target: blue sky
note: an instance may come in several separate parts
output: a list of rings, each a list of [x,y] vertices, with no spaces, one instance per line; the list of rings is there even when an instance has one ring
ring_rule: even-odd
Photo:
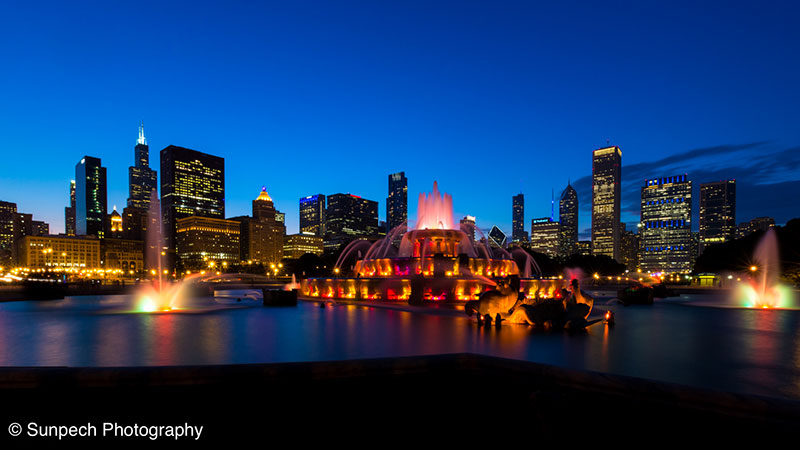
[[[453,195],[456,216],[475,215],[482,229],[496,224],[510,232],[512,195],[525,193],[527,219],[550,215],[551,189],[557,195],[571,178],[581,197],[580,229],[590,227],[588,178],[591,174],[591,151],[609,142],[623,149],[623,222],[638,221],[638,194],[644,178],[687,173],[695,183],[736,177],[738,184],[738,221],[769,214],[780,223],[800,215],[800,131],[800,36],[798,6],[789,2],[558,2],[309,2],[11,2],[2,5],[0,33],[0,135],[4,164],[0,165],[0,199],[17,203],[20,210],[50,223],[52,232],[64,231],[63,214],[75,165],[83,155],[100,156],[109,173],[109,206],[124,207],[138,123],[144,119],[153,165],[158,169],[158,151],[171,143],[225,157],[227,216],[246,214],[263,184],[287,218],[288,232],[297,232],[298,199],[309,194],[348,192],[378,201],[384,220],[388,173],[404,170],[409,180],[409,215],[415,217],[417,195],[439,180],[440,189]]]

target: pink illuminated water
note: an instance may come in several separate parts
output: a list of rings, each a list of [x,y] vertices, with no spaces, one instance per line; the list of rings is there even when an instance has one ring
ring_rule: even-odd
[[[434,181],[433,186],[433,190],[429,195],[425,193],[420,193],[418,205],[418,216],[415,229],[437,229],[452,230],[457,229],[454,224],[452,198],[448,193],[441,194],[438,189],[438,183]]]
[[[749,283],[743,284],[736,290],[737,301],[744,302],[746,306],[758,308],[795,308],[792,289],[781,284],[779,278],[781,272],[777,239],[774,229],[770,228],[764,235],[755,250],[753,256],[754,264]]]

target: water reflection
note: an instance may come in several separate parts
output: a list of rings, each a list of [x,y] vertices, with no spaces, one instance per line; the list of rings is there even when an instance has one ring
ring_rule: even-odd
[[[686,305],[707,304],[713,300],[684,298],[647,307],[614,307],[618,324],[612,328],[598,322],[582,334],[543,330],[517,324],[483,328],[465,316],[416,314],[404,311],[349,305],[320,307],[315,303],[302,302],[295,308],[238,308],[209,311],[201,314],[115,314],[131,300],[125,296],[72,298],[54,302],[23,302],[0,304],[0,364],[8,366],[44,365],[79,366],[121,366],[215,364],[329,360],[469,352],[533,361],[567,367],[649,378],[703,387],[800,399],[800,311],[695,307]]]

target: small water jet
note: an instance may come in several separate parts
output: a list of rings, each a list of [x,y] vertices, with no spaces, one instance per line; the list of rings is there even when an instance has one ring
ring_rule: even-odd
[[[745,305],[749,307],[765,309],[774,308],[789,308],[794,306],[792,291],[788,286],[782,285],[779,281],[781,271],[777,238],[775,230],[770,227],[758,243],[753,255],[753,265],[749,268],[751,272],[748,283],[740,285],[736,290],[736,296],[740,301],[744,301]]]

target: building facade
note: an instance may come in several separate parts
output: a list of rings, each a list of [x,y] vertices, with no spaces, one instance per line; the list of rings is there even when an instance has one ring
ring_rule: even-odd
[[[100,240],[92,236],[25,236],[16,242],[17,265],[32,270],[47,269],[73,270],[77,271],[84,270],[101,269],[101,262]]]
[[[6,250],[11,251],[14,241],[15,234],[14,229],[15,217],[17,213],[17,207],[16,203],[0,201],[0,250]]]
[[[16,203],[0,201],[0,266],[8,267],[12,262],[12,257],[15,251],[14,232],[14,221],[17,211],[17,207]]]
[[[545,254],[551,257],[556,257],[559,253],[560,245],[561,226],[558,221],[554,221],[549,217],[532,219],[531,224],[531,231],[530,248],[534,251]]]
[[[577,250],[576,254],[583,256],[592,256],[591,240],[579,240],[577,244]]]
[[[526,242],[528,237],[524,227],[524,194],[521,193],[512,197],[512,243],[521,243]]]
[[[592,241],[592,254],[597,255],[606,255],[619,261],[620,255],[620,231],[619,227],[621,212],[621,151],[618,146],[599,148],[593,152],[592,181],[592,225],[591,229]]]
[[[326,208],[326,197],[322,194],[316,194],[299,199],[299,227],[301,233],[311,233],[317,236],[325,236]]]
[[[123,278],[131,278],[143,274],[144,270],[144,260],[143,245],[142,241],[112,238],[106,237],[100,241],[100,253],[101,259],[100,264],[102,268],[112,275]]]
[[[75,236],[76,232],[76,184],[75,180],[70,180],[70,206],[65,207],[65,234],[68,236]]]
[[[84,156],[75,167],[76,173],[76,201],[75,212],[76,220],[75,235],[89,235],[104,238],[107,209],[107,197],[106,168],[102,167],[100,158]]]
[[[757,217],[748,222],[743,222],[739,224],[737,231],[737,239],[740,238],[745,237],[753,233],[760,231],[766,231],[770,228],[775,226],[775,220],[771,217]]]
[[[639,239],[639,235],[630,230],[624,230],[624,224],[622,224],[622,232],[620,244],[621,263],[625,265],[627,270],[634,272],[639,266],[639,255],[640,251]]]
[[[111,214],[108,215],[106,226],[106,237],[117,239],[121,239],[125,237],[125,231],[123,223],[123,218],[121,214],[117,212],[116,207],[114,207]]]
[[[223,158],[181,147],[170,145],[162,150],[160,155],[162,176],[161,177],[161,198],[162,224],[165,245],[171,252],[176,250],[177,223],[180,219],[193,216],[221,219],[225,218],[225,175]]]
[[[325,246],[331,248],[356,239],[372,239],[378,236],[379,223],[378,214],[378,203],[352,194],[332,194],[327,197],[327,203],[325,229]]]
[[[310,253],[320,256],[324,253],[324,245],[322,237],[306,233],[285,236],[284,250],[284,258],[297,259],[305,254]]]
[[[277,214],[272,200],[264,187],[252,204],[252,217],[240,217],[232,218],[240,223],[240,259],[249,263],[278,264],[283,257],[285,226],[283,222],[277,220]]]
[[[178,219],[176,232],[177,244],[177,255],[182,265],[184,270],[207,270],[240,263],[240,221],[230,220],[197,216],[191,216]]]
[[[476,233],[475,235],[476,225],[476,217],[467,215],[460,220],[460,230],[465,233],[472,243],[474,244],[476,239]]]
[[[32,235],[37,236],[41,236],[50,234],[49,228],[49,224],[43,221],[38,221],[34,220],[32,223]]]
[[[386,206],[387,210],[386,229],[387,233],[396,227],[402,225],[407,226],[407,203],[408,181],[403,171],[388,175],[388,194]]]
[[[641,190],[641,219],[640,234],[642,250],[640,264],[642,271],[649,273],[659,272],[674,273],[686,273],[692,271],[691,245],[692,183],[686,174],[646,180]]]
[[[577,252],[578,233],[578,196],[576,191],[569,182],[568,185],[561,194],[559,202],[559,222],[561,227],[559,249],[559,255],[567,257]]]
[[[725,242],[734,239],[736,235],[736,180],[725,180],[716,182],[701,184],[700,189],[699,220],[700,245],[699,250],[701,254],[705,247],[712,244]]]

